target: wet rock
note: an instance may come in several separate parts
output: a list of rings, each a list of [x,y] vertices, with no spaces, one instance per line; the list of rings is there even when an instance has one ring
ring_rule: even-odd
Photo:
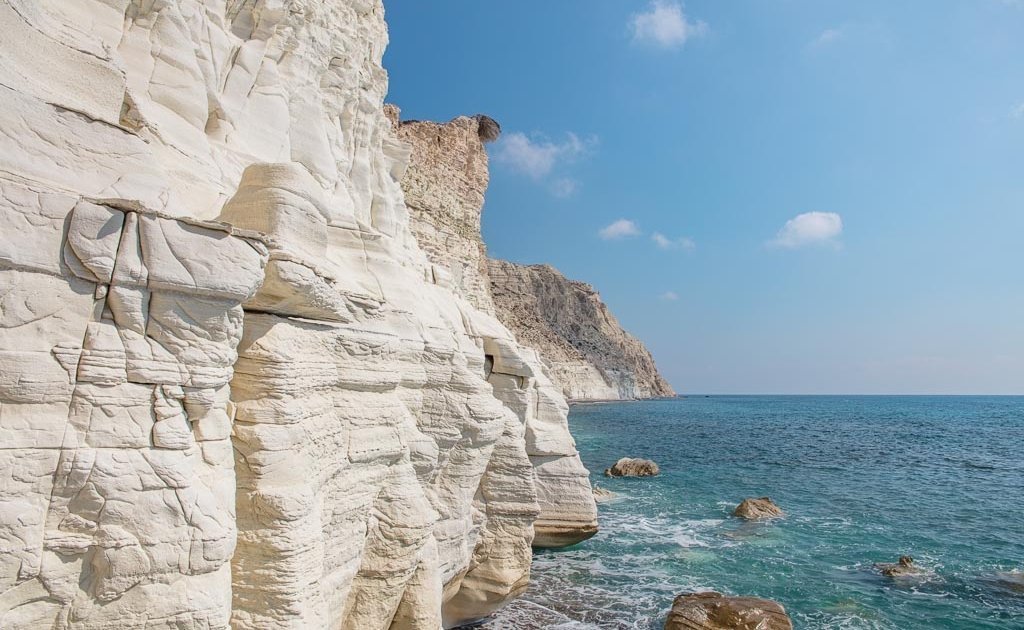
[[[1001,591],[1013,594],[1019,596],[1024,596],[1024,572],[1020,571],[1011,571],[1007,572],[1000,572],[991,577],[984,580]]]
[[[792,630],[793,626],[783,606],[771,600],[749,597],[729,597],[716,592],[682,594],[676,597],[673,604],[665,625],[665,630]]]
[[[601,503],[609,501],[618,497],[616,493],[601,487],[595,486],[593,489],[593,495],[596,502]]]
[[[637,458],[621,458],[611,467],[604,471],[605,476],[610,477],[640,477],[655,476],[659,474],[659,466],[654,462],[650,460]]]
[[[901,555],[897,563],[877,563],[874,567],[883,575],[890,577],[897,577],[915,575],[920,575],[924,571],[914,564],[913,558],[907,555]]]
[[[748,498],[742,501],[733,512],[733,515],[742,518],[749,520],[758,520],[776,518],[784,516],[784,512],[768,497],[762,497],[758,498]]]

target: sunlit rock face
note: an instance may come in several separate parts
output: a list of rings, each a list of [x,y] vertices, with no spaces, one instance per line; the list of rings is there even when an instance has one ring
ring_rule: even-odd
[[[417,246],[400,184],[411,149],[397,137],[382,105],[388,82],[380,63],[387,40],[383,9],[376,0],[131,1],[127,0],[0,0],[0,378],[0,628],[438,628],[482,617],[526,588],[535,521],[540,542],[566,542],[595,527],[588,483],[565,427],[565,403],[531,350],[519,346],[481,300],[457,286]]]
[[[499,125],[487,116],[458,117],[447,123],[413,121],[398,122],[398,109],[390,109],[400,138],[408,142],[412,150],[409,166],[401,182],[410,211],[412,230],[433,265],[435,276],[447,279],[455,292],[490,316],[495,315],[486,251],[480,232],[481,216],[489,175],[485,143],[498,138]],[[589,481],[589,474],[582,464],[567,424],[568,406],[559,389],[552,382],[544,362],[536,349],[518,344],[507,329],[491,316],[490,327],[497,331],[485,345],[494,393],[526,425],[526,449],[534,469],[541,514],[535,524],[535,547],[563,547],[591,537],[597,531],[596,508]]]
[[[593,287],[585,283],[568,279],[550,265],[524,265],[492,259],[489,263],[489,279],[497,316],[522,343],[538,349],[548,365],[552,378],[570,400],[611,400],[674,396],[674,390],[659,372],[650,353],[640,341],[624,330]]]

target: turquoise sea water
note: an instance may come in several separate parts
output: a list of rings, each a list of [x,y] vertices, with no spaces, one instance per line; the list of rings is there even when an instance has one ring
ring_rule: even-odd
[[[574,406],[569,421],[593,482],[622,496],[600,506],[600,534],[568,550],[536,553],[532,585],[523,602],[504,613],[492,627],[603,628],[661,628],[673,596],[681,591],[709,589],[775,599],[785,606],[799,629],[1024,629],[1024,594],[1000,582],[1000,576],[1016,579],[1024,568],[1024,397],[717,397]],[[729,515],[744,496],[771,496],[787,513],[785,520],[749,525]],[[649,479],[606,479],[601,472],[621,456],[649,457],[660,463],[662,475]],[[872,568],[875,562],[893,562],[900,554],[911,554],[928,573],[918,578],[883,578]]]

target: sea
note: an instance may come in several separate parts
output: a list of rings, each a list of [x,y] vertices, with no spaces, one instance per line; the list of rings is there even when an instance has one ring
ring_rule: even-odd
[[[768,598],[782,603],[798,629],[937,630],[1024,629],[1024,397],[780,396],[690,396],[672,399],[572,406],[569,423],[593,484],[614,492],[617,498],[599,505],[600,533],[566,550],[535,552],[530,590],[484,626],[490,630],[661,629],[675,594],[706,590]],[[769,496],[785,511],[785,518],[763,523],[745,522],[730,515],[742,498]],[[662,472],[655,478],[605,478],[603,470],[622,456],[653,458]],[[900,555],[911,555],[923,572],[916,577],[890,578],[878,573],[875,563],[896,562]]]

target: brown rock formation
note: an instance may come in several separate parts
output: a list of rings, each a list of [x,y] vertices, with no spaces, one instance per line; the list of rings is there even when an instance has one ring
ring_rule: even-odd
[[[730,597],[714,592],[683,594],[676,597],[665,625],[665,630],[793,630],[792,622],[781,605],[774,601],[751,597]]]
[[[896,563],[879,563],[874,566],[883,575],[889,577],[901,577],[923,574],[923,570],[915,564],[913,558],[908,555],[901,555]]]
[[[655,476],[659,474],[660,470],[658,465],[654,462],[650,460],[637,458],[621,458],[611,467],[605,470],[605,476],[614,477],[640,477]]]
[[[748,498],[742,501],[733,512],[733,515],[742,518],[749,520],[758,520],[776,518],[784,516],[784,512],[768,497],[763,497],[759,498]]]

